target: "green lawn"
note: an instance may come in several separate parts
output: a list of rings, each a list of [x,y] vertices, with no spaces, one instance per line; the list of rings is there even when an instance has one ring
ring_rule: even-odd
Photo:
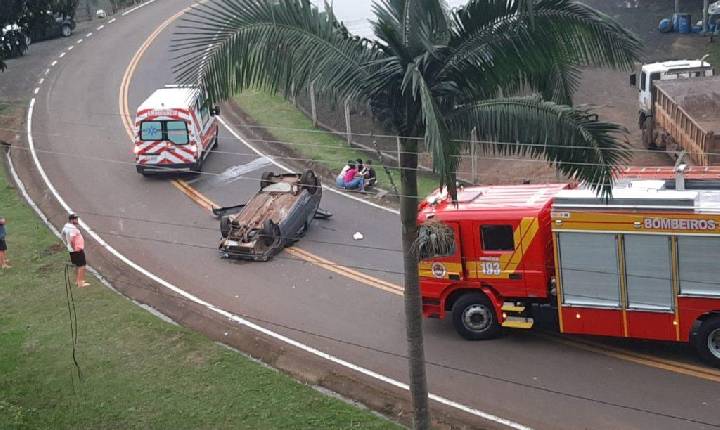
[[[0,272],[0,429],[354,429],[385,429],[398,428],[395,424],[318,392],[282,374],[262,366],[189,330],[164,322],[102,286],[93,278],[91,288],[73,290],[79,328],[77,356],[84,379],[73,389],[70,333],[63,274],[66,253],[58,241],[20,200],[6,179],[4,167],[0,162],[0,215],[7,218],[9,256],[14,268]]]
[[[234,99],[239,106],[261,126],[268,127],[267,131],[273,135],[276,140],[283,142],[293,142],[292,149],[303,158],[310,159],[325,166],[332,171],[338,171],[349,159],[366,158],[366,153],[348,146],[346,141],[329,132],[321,132],[312,126],[312,121],[293,105],[281,96],[269,94],[265,92],[248,90],[237,95]],[[437,178],[427,174],[420,174],[418,178],[419,196],[426,196],[438,187],[439,182]],[[376,171],[380,187],[389,190],[393,190],[384,168],[377,166]],[[399,173],[397,169],[390,169],[395,183],[399,188]]]

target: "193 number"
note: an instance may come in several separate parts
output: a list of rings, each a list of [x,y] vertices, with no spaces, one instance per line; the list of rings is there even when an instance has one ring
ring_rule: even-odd
[[[485,275],[500,275],[501,272],[500,267],[500,263],[498,262],[482,262],[481,265],[482,269],[482,273]]]

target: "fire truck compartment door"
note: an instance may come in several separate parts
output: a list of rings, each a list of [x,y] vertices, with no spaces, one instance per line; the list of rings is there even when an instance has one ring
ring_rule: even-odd
[[[420,277],[431,278],[436,281],[448,281],[453,282],[465,279],[465,269],[462,259],[463,252],[461,248],[462,244],[460,226],[458,223],[448,222],[446,224],[453,229],[455,244],[452,255],[445,256],[441,256],[420,262],[419,273]]]

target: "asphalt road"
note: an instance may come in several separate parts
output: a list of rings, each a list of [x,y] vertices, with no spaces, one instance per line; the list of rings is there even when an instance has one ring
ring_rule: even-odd
[[[68,40],[76,47],[56,63],[37,93],[32,130],[40,161],[61,195],[107,242],[145,268],[193,294],[228,311],[268,322],[261,325],[341,358],[401,381],[407,381],[402,297],[361,283],[304,261],[285,251],[269,263],[242,263],[219,259],[215,249],[218,240],[217,221],[173,186],[167,178],[143,178],[134,171],[131,143],[122,125],[118,97],[123,74],[133,55],[158,25],[191,2],[184,0],[159,0],[87,37],[79,34]],[[696,429],[720,427],[720,385],[715,382],[600,354],[548,339],[536,331],[511,333],[499,340],[477,343],[462,341],[447,322],[425,321],[429,384],[432,392],[468,406],[538,429]],[[326,191],[321,205],[336,215],[329,221],[317,221],[297,247],[380,279],[399,284],[401,279],[400,228],[398,216]],[[220,205],[241,203],[257,191],[260,174],[271,166],[221,128],[220,153],[211,154],[204,170],[210,173],[193,181],[193,186]],[[134,74],[129,91],[129,106],[133,109],[153,90],[172,82],[171,27],[162,33],[145,53]],[[665,346],[645,343],[645,350],[661,354]],[[223,173],[232,167],[243,171],[242,178]],[[353,242],[352,233],[363,232],[365,240]],[[61,224],[62,214],[53,214],[53,221]]]

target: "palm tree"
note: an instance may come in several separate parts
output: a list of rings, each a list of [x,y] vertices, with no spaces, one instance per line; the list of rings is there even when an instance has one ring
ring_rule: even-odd
[[[434,169],[454,197],[458,157],[473,128],[481,140],[486,151],[543,157],[565,174],[587,183],[599,192],[608,194],[614,168],[628,158],[627,144],[620,140],[623,128],[600,120],[587,109],[570,107],[572,93],[579,83],[579,66],[602,66],[630,69],[641,48],[637,38],[607,16],[573,0],[471,0],[462,8],[449,10],[443,0],[378,0],[373,4],[375,41],[353,36],[326,5],[323,13],[307,0],[216,0],[191,10],[174,38],[178,82],[199,84],[207,90],[209,103],[220,102],[247,88],[260,88],[289,95],[292,90],[308,87],[311,82],[329,100],[351,99],[369,103],[374,118],[401,136],[401,212],[406,318],[411,390],[416,428],[429,428],[429,417],[423,347],[418,262],[410,249],[417,235],[416,219],[418,202],[416,177],[418,138],[424,139],[432,153]]]

